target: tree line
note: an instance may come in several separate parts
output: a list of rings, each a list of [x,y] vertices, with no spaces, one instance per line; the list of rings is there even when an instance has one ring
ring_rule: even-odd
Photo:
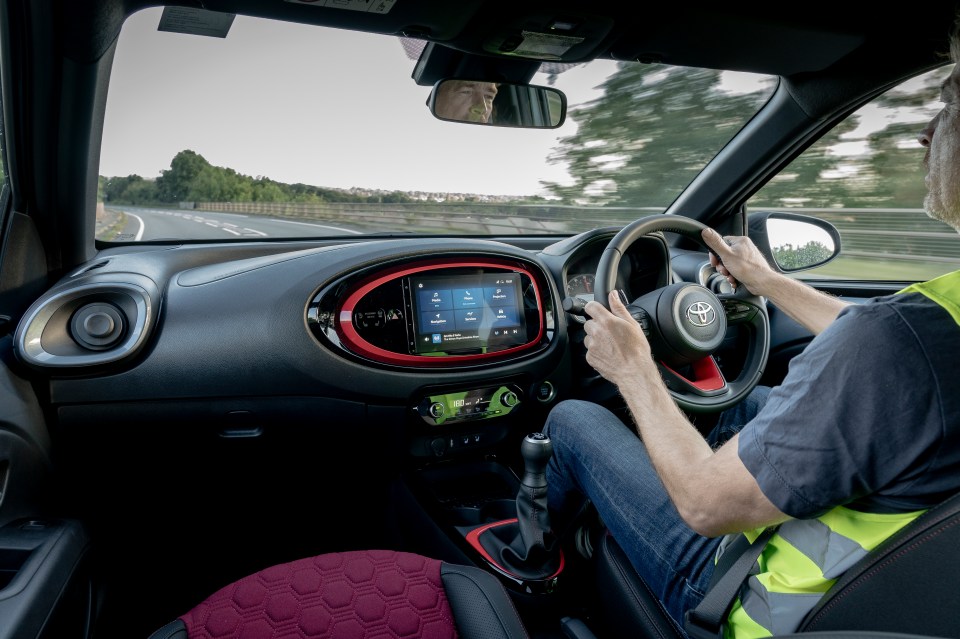
[[[340,202],[369,202],[398,203],[414,201],[407,193],[397,191],[372,194],[365,194],[301,184],[286,184],[263,177],[244,176],[232,169],[212,165],[201,155],[191,150],[183,150],[176,154],[169,169],[162,171],[159,177],[152,179],[133,174],[123,177],[99,177],[99,199],[106,203],[141,205],[159,205],[183,202],[286,202],[309,203]]]

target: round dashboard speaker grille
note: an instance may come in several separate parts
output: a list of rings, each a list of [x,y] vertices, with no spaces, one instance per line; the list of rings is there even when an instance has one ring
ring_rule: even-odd
[[[124,333],[124,317],[120,310],[111,304],[103,303],[91,303],[80,308],[73,316],[70,326],[72,336],[79,345],[92,350],[105,350],[118,342]]]

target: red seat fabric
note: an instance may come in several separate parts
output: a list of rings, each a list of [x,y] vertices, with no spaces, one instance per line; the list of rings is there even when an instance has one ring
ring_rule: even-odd
[[[403,638],[450,639],[458,636],[441,578],[441,562],[418,555],[393,551],[375,550],[327,554],[274,566],[244,578],[218,591],[181,618],[191,639],[300,639],[378,637],[385,639]]]

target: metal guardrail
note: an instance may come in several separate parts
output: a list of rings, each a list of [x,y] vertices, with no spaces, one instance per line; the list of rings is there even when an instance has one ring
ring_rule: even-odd
[[[640,217],[660,213],[663,208],[592,207],[471,203],[208,203],[196,202],[193,208],[200,210],[276,216],[300,220],[310,220],[368,231],[404,231],[433,233],[524,234],[559,234],[576,233],[603,226],[624,225]]]
[[[368,232],[397,231],[444,234],[562,234],[577,233],[599,227],[624,225],[638,218],[663,212],[660,207],[589,207],[543,204],[515,204],[468,202],[444,203],[419,202],[413,203],[198,203],[193,204],[194,209],[272,216],[329,223]],[[854,208],[832,209],[762,207],[762,211],[783,211],[808,215],[830,221],[840,232],[844,258],[851,259],[960,263],[960,242],[955,231],[947,225],[926,215],[922,209],[882,209]]]

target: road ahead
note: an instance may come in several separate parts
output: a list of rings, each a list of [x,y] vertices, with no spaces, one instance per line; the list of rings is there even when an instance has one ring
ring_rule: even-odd
[[[316,237],[355,235],[360,233],[347,228],[313,223],[231,213],[138,207],[125,205],[109,205],[110,209],[121,211],[125,214],[126,222],[113,241],[142,241],[180,239],[203,240],[279,238]]]

